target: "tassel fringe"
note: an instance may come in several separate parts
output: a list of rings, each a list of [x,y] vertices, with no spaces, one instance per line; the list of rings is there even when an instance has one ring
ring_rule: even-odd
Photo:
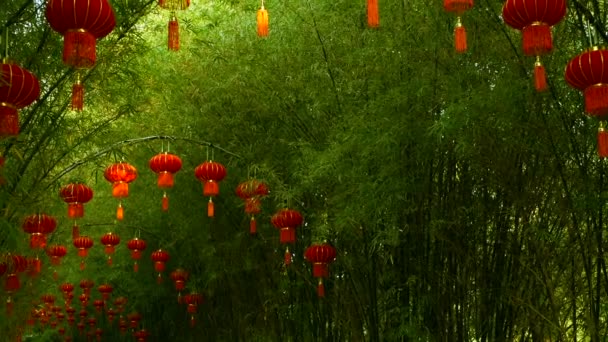
[[[368,26],[371,28],[378,28],[379,26],[379,10],[378,1],[380,0],[367,0],[367,14]]]
[[[535,87],[538,92],[542,92],[547,90],[547,86],[546,73],[544,66],[541,64],[540,60],[537,60],[534,71],[535,83]]]
[[[455,43],[455,49],[457,53],[464,53],[466,52],[468,48],[467,43],[467,36],[465,27],[460,23],[460,17],[454,31]]]

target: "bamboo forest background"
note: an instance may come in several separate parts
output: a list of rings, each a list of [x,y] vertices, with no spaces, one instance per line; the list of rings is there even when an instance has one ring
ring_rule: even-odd
[[[193,1],[189,10],[180,13],[181,51],[169,52],[166,47],[167,12],[158,9],[155,0],[111,0],[118,20],[114,32],[98,43],[98,66],[86,73],[85,111],[78,113],[68,109],[74,72],[61,63],[62,38],[46,24],[42,0],[0,0],[0,25],[9,30],[9,57],[40,77],[42,90],[39,101],[21,112],[20,138],[1,141],[7,183],[1,189],[0,251],[30,253],[20,220],[41,210],[59,217],[59,227],[49,240],[70,246],[59,273],[60,280],[77,282],[83,277],[114,284],[114,294],[129,296],[128,310],[138,310],[153,341],[605,341],[608,335],[608,273],[605,256],[606,162],[597,158],[595,136],[598,122],[584,115],[582,95],[565,84],[562,71],[569,60],[592,44],[606,45],[608,10],[602,0],[570,0],[566,21],[554,28],[555,51],[543,59],[548,72],[549,92],[536,94],[532,80],[533,59],[522,56],[519,32],[506,27],[500,16],[503,0],[479,0],[464,18],[469,36],[469,53],[454,54],[452,36],[454,17],[444,12],[441,1],[380,0],[381,28],[367,29],[364,0],[268,0],[271,32],[266,40],[255,35],[255,13],[260,4],[252,0]],[[185,307],[177,305],[171,281],[158,285],[147,253],[136,275],[124,243],[138,233],[148,241],[148,252],[161,247],[171,252],[168,268],[184,267],[192,275],[188,287],[205,295],[196,327],[190,328]],[[71,230],[58,187],[76,180],[88,183],[96,192],[80,225],[97,242],[83,272],[71,245]],[[47,268],[38,278],[25,280],[12,317],[0,311],[0,338],[13,338],[38,295],[59,290]],[[166,214],[160,211],[160,196],[147,160],[164,148],[180,155],[185,164],[170,195],[172,208]],[[293,264],[285,270],[277,231],[270,225],[269,216],[286,203],[302,212],[306,223],[299,229]],[[123,158],[141,171],[125,204],[125,221],[116,222],[110,184],[103,179],[104,167]],[[259,236],[251,238],[241,201],[234,194],[235,185],[252,175],[267,182],[271,190],[259,219]],[[338,251],[323,300],[316,298],[314,278],[301,253],[311,242],[329,240]],[[229,173],[216,200],[216,218],[206,218],[206,200],[192,170],[209,155],[226,165]],[[108,268],[97,239],[109,230],[122,236],[113,267]],[[56,330],[29,327],[23,339],[34,341],[56,340]],[[105,341],[131,341],[106,322]]]

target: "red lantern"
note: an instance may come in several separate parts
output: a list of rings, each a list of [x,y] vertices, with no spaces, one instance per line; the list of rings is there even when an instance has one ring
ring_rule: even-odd
[[[101,313],[103,309],[104,305],[105,305],[103,300],[94,300],[93,303],[93,305],[98,313]]]
[[[164,9],[167,9],[171,11],[171,15],[170,20],[168,24],[168,49],[172,51],[179,51],[180,46],[179,31],[179,24],[176,15],[176,10],[186,10],[190,4],[190,0],[159,0],[159,6]]]
[[[57,227],[57,223],[55,219],[51,216],[42,213],[31,215],[26,217],[22,225],[22,229],[27,233],[30,234],[30,248],[35,249],[43,249],[46,245],[46,236],[54,231]]]
[[[304,258],[313,264],[313,276],[318,279],[318,286],[317,291],[319,297],[325,297],[325,292],[323,282],[323,278],[329,278],[328,264],[334,261],[336,257],[336,249],[332,246],[326,243],[321,244],[314,244],[305,251]]]
[[[104,234],[101,239],[101,243],[105,246],[105,252],[108,256],[108,262],[107,260],[108,265],[112,265],[112,256],[110,256],[114,253],[115,249],[115,246],[119,244],[120,240],[119,236],[110,232],[105,234]]]
[[[128,324],[126,320],[122,317],[120,317],[119,322],[119,329],[122,335],[123,333],[123,335],[127,332],[128,328]]]
[[[181,291],[185,290],[185,285],[187,281],[189,276],[188,272],[180,268],[179,268],[175,270],[170,274],[171,278],[175,283],[175,288],[177,292],[178,290],[178,303],[181,304]]]
[[[124,307],[128,301],[126,297],[119,297],[114,300],[114,304],[117,308],[118,313],[122,314],[124,310]]]
[[[125,162],[121,162],[110,165],[104,172],[104,177],[113,184],[112,196],[120,200],[129,196],[129,184],[137,178],[137,171],[135,167]],[[124,217],[124,210],[122,206],[122,200],[118,206],[116,216],[117,220],[122,220]]]
[[[236,194],[245,201],[245,212],[250,215],[250,234],[255,235],[257,232],[257,225],[254,217],[261,212],[261,198],[265,196],[269,193],[268,187],[265,183],[255,179],[251,179],[239,184],[236,189]]]
[[[455,44],[455,48],[457,53],[462,53],[466,52],[467,48],[467,43],[466,32],[465,28],[462,23],[461,17],[464,13],[472,8],[474,4],[474,0],[444,0],[444,7],[445,11],[454,13],[457,17],[456,25],[454,30]]]
[[[174,185],[174,174],[181,170],[182,166],[182,160],[176,155],[165,152],[156,155],[150,159],[149,166],[158,176],[157,184],[159,188],[164,189],[172,188]],[[167,197],[166,190],[163,195],[162,206],[163,211],[167,211],[169,207],[168,197]]]
[[[144,329],[142,329],[134,333],[134,337],[135,337],[137,342],[146,342],[146,341],[150,334],[149,333],[149,332]]]
[[[198,307],[203,301],[203,295],[196,292],[192,292],[192,293],[186,295],[184,299],[187,305],[187,310],[188,312],[191,316],[191,320],[190,322],[192,327],[194,327],[196,322],[195,315],[197,313]]]
[[[146,248],[146,242],[143,240],[136,237],[128,242],[127,246],[131,251],[131,257],[134,261],[134,272],[138,272],[138,261],[141,257],[141,252],[145,250]]]
[[[170,258],[169,253],[161,249],[159,249],[151,254],[151,258],[154,262],[154,267],[156,272],[158,272],[157,282],[160,284],[162,281],[162,272],[164,272],[165,268],[165,263],[168,262],[169,258]]]
[[[547,89],[545,70],[540,60],[540,56],[550,53],[553,48],[551,33],[551,27],[560,22],[564,17],[566,13],[566,0],[554,0],[550,1],[530,0],[507,0],[503,7],[503,11],[502,15],[506,24],[523,32],[523,49],[525,56],[536,56],[535,69],[535,87],[537,91],[543,91]]]
[[[82,280],[81,281],[79,286],[83,291],[83,292],[87,297],[90,296],[90,292],[93,287],[94,287],[94,283],[92,280],[88,279],[84,279]]]
[[[107,317],[110,324],[112,323],[114,318],[116,314],[116,311],[112,308],[108,308],[106,311]]]
[[[585,110],[588,115],[597,117],[601,119],[608,114],[608,49],[594,47],[575,57],[568,63],[565,73],[565,78],[569,85],[583,92],[585,100]],[[604,130],[604,125],[601,121],[598,133],[598,153],[601,158],[608,157],[608,133]]]
[[[83,317],[83,313],[85,318],[88,314],[86,311],[86,307],[90,298],[90,295],[86,293],[84,293],[79,296],[79,300],[81,303],[82,309],[80,312],[81,319]],[[87,290],[90,291],[90,289]]]
[[[86,236],[81,236],[73,240],[73,244],[78,250],[78,254],[82,259],[80,266],[80,270],[84,270],[85,266],[84,258],[88,255],[88,250],[92,247],[94,243],[92,239]]]
[[[269,17],[268,12],[265,8],[264,4],[264,0],[262,0],[261,8],[257,11],[257,17],[256,15],[257,25],[257,35],[260,37],[267,37],[269,33]]]
[[[46,9],[46,17],[52,29],[64,36],[63,57],[63,63],[77,69],[91,69],[96,64],[96,40],[107,36],[115,27],[115,16],[110,4],[107,0],[49,0]],[[84,89],[79,74],[77,80],[73,87],[72,102],[72,108],[76,110],[82,110]]]
[[[280,244],[294,244],[296,241],[296,228],[302,224],[303,218],[299,212],[295,210],[286,208],[280,210],[271,217],[271,222],[276,229],[279,229],[280,233]],[[291,254],[287,246],[284,258],[285,265],[291,265]]]
[[[84,184],[80,183],[72,183],[62,187],[60,190],[60,196],[64,202],[68,203],[68,217],[73,219],[82,218],[84,215],[84,207],[83,205],[91,200],[93,196],[93,192],[91,188]]]
[[[74,285],[70,283],[64,283],[59,286],[60,290],[63,294],[66,306],[70,306],[73,296]]]
[[[68,316],[68,321],[71,326],[73,324],[75,320],[74,317],[76,310],[76,309],[70,306],[69,306],[65,309]]]
[[[226,168],[222,164],[211,161],[206,161],[195,168],[195,177],[204,183],[203,192],[204,196],[209,196],[208,211],[208,217],[214,217],[214,205],[211,197],[217,196],[219,193],[219,183],[226,177]]]
[[[98,287],[98,290],[101,294],[104,301],[108,301],[110,296],[113,291],[113,287],[109,284],[103,284]]]
[[[130,327],[135,330],[138,326],[139,322],[140,321],[142,317],[141,316],[138,312],[134,312],[128,315],[127,314],[127,318],[130,323]]]
[[[18,110],[28,106],[38,98],[40,93],[40,87],[37,78],[27,70],[3,59],[0,70],[0,137],[18,136],[19,132],[19,121]]]
[[[13,306],[12,298],[11,297],[13,293],[20,289],[20,282],[18,274],[26,271],[28,266],[27,259],[22,256],[13,254],[9,254],[4,257],[4,261],[2,262],[6,264],[7,271],[7,275],[5,281],[5,290],[8,294],[7,301],[7,312],[10,316],[12,314]]]
[[[27,274],[32,277],[36,276],[41,272],[42,262],[37,256],[33,257],[31,257],[27,258],[28,266],[28,272]]]
[[[51,264],[56,267],[60,265],[61,260],[67,253],[67,249],[65,246],[61,245],[51,245],[47,247],[46,251],[47,255],[51,258]],[[54,278],[57,279],[57,269],[55,269],[53,275]]]

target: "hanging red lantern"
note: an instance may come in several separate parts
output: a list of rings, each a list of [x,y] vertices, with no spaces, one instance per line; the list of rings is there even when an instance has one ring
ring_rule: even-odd
[[[137,342],[146,342],[147,339],[150,335],[148,331],[144,329],[142,329],[134,333],[134,337],[135,337]]]
[[[157,184],[158,187],[165,190],[174,187],[174,174],[181,170],[182,166],[182,161],[177,155],[166,152],[163,152],[152,157],[149,162],[149,167],[158,175]],[[163,193],[162,206],[163,211],[168,211],[169,203],[166,191]]]
[[[65,301],[65,305],[69,307],[71,303],[73,296],[74,285],[70,283],[64,283],[59,286],[60,291],[64,294],[63,295]]]
[[[208,217],[214,217],[214,205],[212,199],[212,197],[219,195],[219,183],[226,177],[226,168],[222,164],[211,161],[206,161],[195,168],[195,177],[204,183],[203,192],[203,196],[209,196],[208,211]]]
[[[265,8],[264,4],[264,0],[262,0],[261,4],[261,8],[257,11],[256,21],[257,19],[257,35],[260,37],[267,37],[269,33],[269,17],[268,12]]]
[[[93,197],[93,192],[91,188],[84,184],[80,183],[72,183],[64,186],[60,189],[60,196],[68,205],[68,217],[74,219],[82,218],[84,215],[84,204],[90,201]]]
[[[57,226],[57,222],[54,217],[42,213],[28,216],[23,221],[22,228],[26,233],[30,234],[30,248],[35,249],[43,249],[46,245],[46,240],[47,235],[51,233],[55,230]]]
[[[118,313],[122,314],[124,310],[124,308],[128,301],[126,297],[119,297],[114,300],[114,305],[116,306]]]
[[[119,236],[111,232],[104,234],[101,238],[101,242],[105,247],[104,251],[107,256],[108,254],[108,262],[107,260],[108,265],[112,265],[112,254],[113,254],[115,250],[115,246],[119,244],[120,240]]]
[[[51,264],[56,267],[55,268],[53,273],[53,277],[57,280],[57,268],[60,264],[61,260],[67,253],[67,249],[65,246],[61,245],[51,245],[46,248],[46,252],[47,254],[51,259]]]
[[[122,199],[129,196],[129,184],[137,178],[137,169],[133,166],[125,162],[120,162],[111,165],[104,171],[104,177],[113,184],[112,196],[120,200],[117,210],[116,217],[119,221],[124,218],[124,210],[122,206]]]
[[[136,329],[138,327],[139,321],[140,321],[142,317],[141,316],[138,312],[134,312],[128,315],[127,314],[127,319],[129,322],[129,324],[132,329]]]
[[[120,317],[119,322],[119,329],[122,335],[124,335],[127,331],[129,326],[126,320],[122,317]]]
[[[128,242],[127,245],[128,249],[131,250],[131,257],[134,261],[134,272],[138,272],[138,261],[141,257],[141,252],[145,250],[146,248],[146,242],[143,240],[136,237]]]
[[[67,319],[70,325],[74,325],[73,324],[75,320],[75,315],[76,309],[70,306],[67,306],[65,310],[68,316],[68,319]]]
[[[86,293],[82,293],[79,297],[79,301],[81,302],[82,309],[80,313],[81,319],[84,313],[85,318],[88,315],[86,311],[86,308],[88,304],[90,297],[90,295]]]
[[[336,257],[336,249],[332,246],[326,243],[314,244],[307,248],[304,255],[306,260],[312,263],[313,269],[313,276],[318,279],[318,287],[317,289],[318,297],[325,297],[325,291],[323,283],[323,278],[328,278],[329,276],[328,264],[334,261]]]
[[[203,301],[203,295],[196,292],[192,292],[192,293],[185,295],[184,301],[186,302],[187,306],[187,311],[191,316],[191,318],[190,322],[192,327],[194,327],[196,323],[196,319],[195,316],[197,312],[198,308],[198,307]]]
[[[5,281],[5,290],[8,295],[6,303],[7,305],[7,313],[11,316],[13,308],[12,294],[20,289],[21,286],[19,277],[19,273],[25,272],[28,266],[27,259],[22,256],[14,254],[9,254],[4,256],[3,261],[6,264],[7,274]]]
[[[111,325],[116,314],[116,312],[113,308],[109,308],[106,310],[106,314],[109,322],[110,322]]]
[[[103,300],[98,300],[100,299],[93,301],[93,305],[98,313],[101,313],[103,309],[104,305],[105,305]]]
[[[112,292],[113,292],[113,287],[109,284],[103,284],[98,287],[98,290],[101,294],[104,301],[108,301]]]
[[[159,6],[164,9],[170,10],[171,12],[170,20],[168,24],[168,49],[171,51],[179,51],[180,47],[179,30],[179,25],[178,20],[176,15],[176,11],[181,10],[186,10],[190,4],[190,0],[159,0]]]
[[[18,110],[23,108],[29,105],[39,98],[40,90],[39,82],[36,77],[27,70],[9,62],[5,58],[0,65],[1,76],[0,74],[0,137],[13,137],[18,135],[20,130],[19,121]]]
[[[165,263],[168,262],[169,258],[170,258],[169,253],[161,249],[159,249],[151,254],[151,258],[154,262],[154,267],[156,272],[158,272],[157,282],[160,284],[162,281],[162,272],[164,272],[165,268]]]
[[[104,37],[111,33],[116,24],[113,10],[108,0],[49,0],[46,9],[46,17],[52,29],[64,36],[63,54],[63,63],[76,69],[90,69],[96,64],[96,40]],[[77,80],[73,86],[72,101],[72,109],[81,111],[83,107],[83,98],[84,90],[78,73]]]
[[[371,28],[378,28],[379,26],[379,8],[378,1],[380,0],[367,0],[367,14],[368,26]]]
[[[87,297],[90,296],[90,292],[91,290],[94,286],[94,281],[93,281],[89,279],[82,279],[79,285],[83,292]]]
[[[585,110],[589,116],[598,117],[601,121],[608,113],[608,49],[597,47],[593,47],[572,59],[568,64],[565,71],[565,78],[569,85],[584,92],[585,101]],[[600,122],[600,127],[598,131],[598,153],[601,158],[608,157],[608,137],[602,122]]]
[[[467,41],[466,32],[465,28],[462,23],[461,16],[467,11],[471,9],[474,5],[474,0],[444,0],[444,7],[445,11],[449,12],[454,13],[457,17],[456,25],[454,31],[455,45],[455,49],[457,53],[462,53],[466,52],[467,48]]]
[[[30,277],[34,277],[41,273],[42,262],[37,255],[34,257],[27,257],[28,268],[28,272],[27,273]]]
[[[78,250],[78,254],[82,259],[80,266],[81,271],[82,269],[83,271],[85,267],[85,263],[84,259],[88,254],[88,249],[89,249],[93,246],[94,242],[92,241],[94,240],[89,237],[85,236],[79,236],[79,237],[73,240],[73,244]]]
[[[178,303],[181,304],[182,300],[181,291],[185,290],[185,285],[187,281],[189,276],[188,272],[180,268],[179,268],[175,270],[170,274],[171,278],[175,283],[175,288],[177,292],[178,290]]]
[[[250,234],[255,235],[257,232],[257,225],[254,217],[261,212],[261,198],[265,196],[269,193],[268,186],[263,182],[256,179],[250,179],[239,184],[236,189],[236,193],[245,203],[244,211],[250,215]]]
[[[540,60],[540,56],[550,53],[553,49],[553,45],[551,33],[551,27],[560,22],[564,17],[566,13],[566,0],[541,1],[537,0],[507,0],[503,7],[502,16],[506,24],[518,30],[521,30],[523,35],[523,50],[525,55],[536,57],[535,68],[535,87],[537,91],[545,91],[547,86],[545,69]]]
[[[280,210],[271,217],[271,222],[276,229],[279,229],[280,233],[280,244],[295,244],[296,240],[296,228],[302,224],[303,218],[301,214],[295,210],[286,208]],[[291,254],[287,246],[286,249],[284,259],[285,265],[291,265]]]

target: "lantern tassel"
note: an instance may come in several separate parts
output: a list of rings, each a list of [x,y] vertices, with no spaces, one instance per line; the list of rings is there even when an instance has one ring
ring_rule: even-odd
[[[214,216],[214,204],[212,200],[212,198],[210,198],[208,204],[207,212],[208,216],[209,217],[213,218]]]
[[[466,30],[461,21],[461,17],[458,17],[454,32],[455,42],[455,48],[457,53],[462,53],[466,52],[468,48],[467,45],[467,39]]]
[[[367,14],[368,26],[371,28],[378,28],[379,26],[379,15],[378,0],[367,0]]]
[[[175,14],[173,14],[171,19],[168,24],[168,49],[172,51],[179,51],[180,46],[179,35],[179,24]]]
[[[80,264],[80,269],[82,272],[85,268],[85,263],[83,259]]]
[[[162,284],[163,280],[162,278],[162,274],[160,273],[158,273],[157,279],[157,283],[160,284]]]
[[[166,191],[163,195],[162,202],[162,209],[165,213],[166,212],[169,210],[169,198],[167,196]]]
[[[194,328],[196,324],[196,320],[194,316],[195,315],[191,315],[190,324],[192,328]]]
[[[108,256],[108,258],[107,262],[108,266],[112,266],[113,265],[113,261],[112,256]]]
[[[269,33],[269,18],[268,11],[265,9],[263,3],[261,7],[257,12],[257,35],[260,37],[267,37]]]
[[[6,303],[7,315],[10,316],[12,315],[14,306],[13,302],[10,296],[7,299]]]
[[[84,98],[84,87],[80,80],[80,79],[79,75],[76,83],[73,84],[72,91],[72,102],[71,106],[72,110],[81,111],[83,110]]]
[[[537,56],[537,60],[536,58],[534,73],[535,77],[535,87],[538,92],[542,92],[547,90],[546,72],[544,67],[541,62],[539,56]]]
[[[178,304],[182,304],[183,302],[181,292],[178,292],[177,300]]]
[[[608,131],[606,130],[604,121],[600,121],[600,125],[598,131],[598,153],[600,158],[604,158],[608,157]]]
[[[292,261],[292,257],[290,252],[288,248],[287,247],[284,256],[284,262],[286,266],[290,265]]]
[[[116,217],[117,220],[122,221],[124,218],[124,209],[121,202],[118,206],[117,208]]]
[[[319,298],[321,298],[325,297],[325,290],[322,278],[319,278],[317,289],[317,293]]]
[[[250,234],[253,235],[257,234],[257,223],[255,219],[255,216],[252,215],[251,217],[250,224]]]
[[[133,269],[135,273],[137,273],[139,269],[139,265],[138,265],[137,261],[135,261]]]

